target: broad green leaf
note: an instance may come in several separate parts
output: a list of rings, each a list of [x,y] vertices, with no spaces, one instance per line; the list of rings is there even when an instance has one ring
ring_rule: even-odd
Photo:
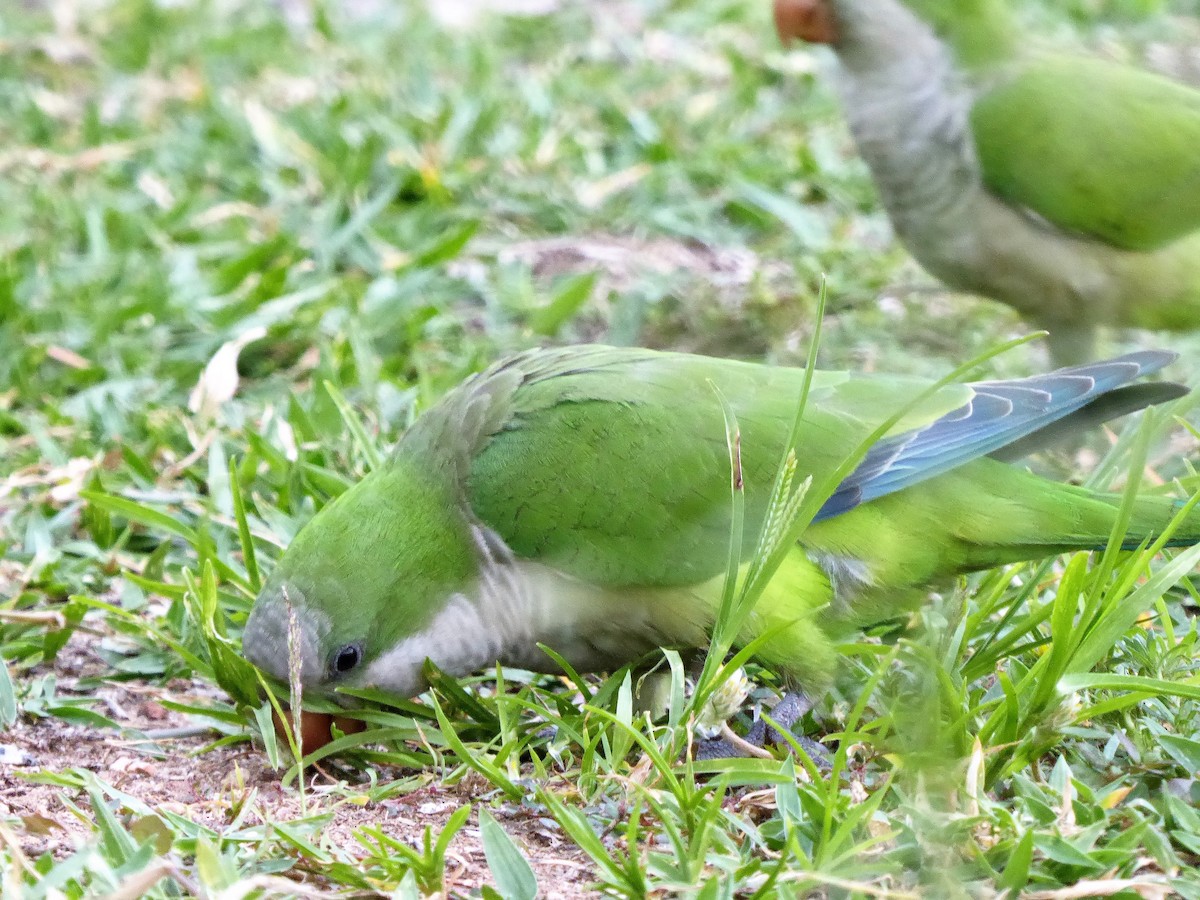
[[[484,806],[479,808],[479,822],[480,836],[486,858],[500,894],[508,900],[533,900],[537,897],[538,887],[536,877],[528,862],[506,831]]]
[[[18,709],[14,688],[4,657],[0,654],[0,726],[7,728],[12,726],[17,719]]]

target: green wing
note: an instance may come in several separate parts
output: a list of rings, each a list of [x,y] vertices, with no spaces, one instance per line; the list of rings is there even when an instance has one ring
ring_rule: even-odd
[[[522,557],[535,559],[582,579],[608,586],[697,584],[724,570],[730,527],[730,459],[720,395],[735,414],[738,423],[746,515],[744,556],[758,535],[800,395],[803,371],[690,356],[598,347],[527,354],[508,365],[525,370],[525,380],[512,396],[512,416],[471,461],[467,495],[474,513]],[[823,372],[815,374],[797,448],[799,478],[813,475],[814,487],[833,491],[817,518],[833,517],[1013,445],[1030,442],[1057,423],[1082,415],[1127,381],[1165,365],[1173,354],[1149,352],[1021,381],[947,385],[910,409],[888,438],[875,445],[850,476],[834,488],[827,480],[877,427],[918,398],[931,384],[924,380]],[[1135,407],[1165,398],[1139,394]]]
[[[1028,62],[1016,76],[983,93],[972,106],[971,123],[986,186],[1008,202],[1028,209],[1063,229],[1092,236],[1126,250],[1155,250],[1200,228],[1200,92],[1155,75],[1095,59],[1055,58]]]
[[[730,460],[720,394],[735,412],[741,435],[741,462],[745,487],[747,543],[757,534],[801,394],[803,371],[682,355],[604,348],[574,348],[518,358],[529,376],[513,398],[513,417],[473,459],[467,496],[476,515],[500,534],[519,556],[536,559],[589,581],[607,585],[687,585],[709,579],[724,569],[729,538]],[[874,429],[928,386],[928,381],[821,372],[816,375],[805,418],[800,463],[801,475],[828,476]],[[903,428],[919,427],[967,401],[971,389],[958,384],[943,390],[904,419]]]

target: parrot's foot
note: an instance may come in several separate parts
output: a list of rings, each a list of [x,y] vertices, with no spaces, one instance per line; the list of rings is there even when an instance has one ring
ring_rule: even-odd
[[[795,725],[813,706],[813,701],[802,692],[788,691],[768,713],[779,729],[769,726],[765,718],[759,717],[746,736],[747,741],[760,747],[764,747],[768,740],[774,744],[787,743],[783,733],[790,733]]]
[[[759,757],[766,753],[767,758],[774,758],[762,748],[748,744],[743,738],[739,738],[728,731],[725,735],[710,739],[696,741],[693,748],[693,758],[697,761],[706,761],[722,759]]]
[[[769,716],[778,727],[769,726],[764,717],[758,720],[744,738],[739,737],[726,727],[722,735],[710,740],[697,741],[693,757],[700,761],[727,758],[741,758],[752,757],[775,758],[766,748],[767,744],[788,745],[789,738],[799,744],[818,766],[826,769],[829,765],[829,758],[823,745],[806,737],[791,734],[791,728],[812,708],[813,702],[801,692],[788,692],[773,709],[769,711]]]

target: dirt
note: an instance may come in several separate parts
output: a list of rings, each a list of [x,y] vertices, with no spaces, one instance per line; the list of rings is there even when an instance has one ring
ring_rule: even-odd
[[[389,836],[419,847],[428,826],[436,837],[452,814],[464,804],[485,804],[530,861],[543,897],[590,896],[595,867],[553,824],[526,807],[508,803],[491,804],[495,792],[481,779],[467,778],[450,787],[439,783],[435,773],[381,767],[338,777],[324,770],[309,771],[303,807],[296,785],[282,786],[283,771],[272,771],[261,748],[248,741],[206,750],[221,734],[204,728],[198,719],[167,709],[161,700],[202,705],[220,696],[208,683],[177,680],[164,685],[136,682],[112,683],[87,692],[102,701],[94,709],[122,725],[122,731],[69,724],[58,717],[23,718],[0,736],[0,822],[10,821],[10,834],[0,834],[31,861],[46,853],[62,859],[87,842],[98,840],[86,791],[37,782],[47,775],[87,771],[134,801],[108,803],[130,829],[146,817],[138,802],[157,813],[170,812],[220,833],[268,822],[285,823],[318,815],[331,817],[315,834],[298,824],[296,829],[336,860],[352,863],[368,854],[354,834],[365,826],[378,827]],[[451,896],[465,895],[492,881],[479,836],[477,810],[452,841],[446,861],[445,888]],[[69,696],[81,680],[100,675],[109,668],[89,646],[89,637],[78,632],[61,652],[54,669],[59,697]],[[377,786],[399,781],[405,784],[385,800],[362,803],[363,795],[373,774]],[[307,887],[324,888],[323,880],[299,864],[284,876]],[[235,820],[244,805],[250,807],[235,827]],[[148,741],[138,732],[157,736]]]

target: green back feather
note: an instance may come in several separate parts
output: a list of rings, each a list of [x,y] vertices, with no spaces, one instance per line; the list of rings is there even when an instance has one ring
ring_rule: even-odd
[[[802,371],[705,358],[607,349],[545,353],[533,358],[541,368],[516,394],[512,418],[473,460],[469,488],[470,503],[476,514],[506,540],[518,555],[537,559],[583,579],[608,586],[697,584],[722,572],[729,539],[730,459],[718,389],[735,412],[741,433],[741,461],[746,488],[747,550],[759,527],[801,389]],[[920,391],[923,382],[818,372],[810,398],[801,453],[804,473],[831,474],[849,450]],[[948,387],[905,425],[925,424],[964,402],[969,390],[961,385]]]
[[[1155,75],[1102,61],[1076,58],[1030,60],[1019,72],[981,95],[972,108],[971,123],[985,184],[1008,202],[1027,208],[1063,229],[1095,237],[1126,250],[1155,250],[1200,228],[1200,92]]]

